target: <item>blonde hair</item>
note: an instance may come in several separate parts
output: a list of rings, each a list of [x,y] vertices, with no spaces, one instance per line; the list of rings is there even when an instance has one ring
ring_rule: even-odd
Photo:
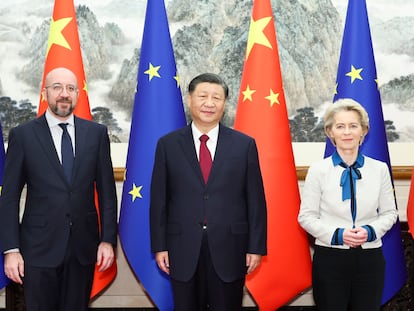
[[[369,119],[368,114],[364,107],[356,101],[350,98],[342,98],[344,99],[339,99],[329,106],[325,112],[324,119],[324,130],[329,138],[329,132],[332,128],[335,116],[338,112],[345,111],[353,111],[357,113],[359,117],[359,121],[363,130],[363,135],[360,142],[361,145],[365,137],[369,130]],[[334,141],[331,142],[335,145]]]

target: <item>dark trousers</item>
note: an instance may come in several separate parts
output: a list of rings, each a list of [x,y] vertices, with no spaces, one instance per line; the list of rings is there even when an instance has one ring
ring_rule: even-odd
[[[242,310],[243,287],[244,287],[245,278],[231,282],[223,282],[217,274],[212,264],[208,244],[207,234],[204,232],[202,245],[197,270],[194,276],[187,282],[182,282],[171,279],[174,299],[175,311],[233,311]]]
[[[26,311],[87,311],[88,308],[94,273],[94,264],[85,266],[80,264],[74,255],[71,247],[68,247],[63,263],[57,267],[53,268],[36,267],[30,266],[30,262],[25,262],[25,275],[23,284],[26,308]]]
[[[354,249],[340,249],[315,246],[315,251],[313,259],[313,292],[315,303],[319,311],[369,311],[373,311],[380,310],[385,271],[385,262],[381,248],[369,249],[356,248]]]

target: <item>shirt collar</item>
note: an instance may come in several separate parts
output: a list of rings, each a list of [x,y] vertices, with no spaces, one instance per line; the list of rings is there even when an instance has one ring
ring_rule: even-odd
[[[73,113],[71,114],[67,120],[63,121],[58,119],[47,109],[45,113],[45,116],[48,124],[50,128],[56,126],[61,123],[67,123],[72,126],[74,126],[74,117]]]
[[[336,166],[340,164],[341,162],[345,163],[342,159],[337,151],[335,151],[332,155],[332,161],[334,166]],[[355,162],[356,163],[358,164],[358,167],[362,167],[364,164],[364,157],[359,151],[358,154],[357,158]]]
[[[217,142],[218,138],[219,128],[219,124],[218,124],[212,129],[207,133],[202,133],[195,125],[193,121],[191,124],[191,126],[194,139],[195,140],[199,140],[199,137],[204,134],[208,135],[209,136],[209,140],[216,142]]]

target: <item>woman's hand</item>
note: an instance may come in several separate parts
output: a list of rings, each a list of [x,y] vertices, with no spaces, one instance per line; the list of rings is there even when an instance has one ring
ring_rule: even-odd
[[[361,227],[350,229],[345,229],[343,233],[343,241],[345,245],[347,245],[352,248],[358,247],[365,243],[366,242],[368,238],[368,234],[367,230]]]

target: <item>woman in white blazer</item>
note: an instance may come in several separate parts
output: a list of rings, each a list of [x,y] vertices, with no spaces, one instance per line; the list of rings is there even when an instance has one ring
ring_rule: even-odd
[[[301,226],[315,238],[315,250],[313,258],[313,292],[315,303],[320,311],[372,310],[380,310],[385,270],[385,263],[382,251],[382,237],[393,225],[397,219],[397,212],[389,169],[386,163],[373,159],[362,154],[359,149],[369,129],[369,121],[367,113],[361,105],[352,99],[340,99],[328,108],[324,117],[325,132],[337,149],[331,156],[311,165],[308,171],[302,193],[300,210],[298,220]]]

